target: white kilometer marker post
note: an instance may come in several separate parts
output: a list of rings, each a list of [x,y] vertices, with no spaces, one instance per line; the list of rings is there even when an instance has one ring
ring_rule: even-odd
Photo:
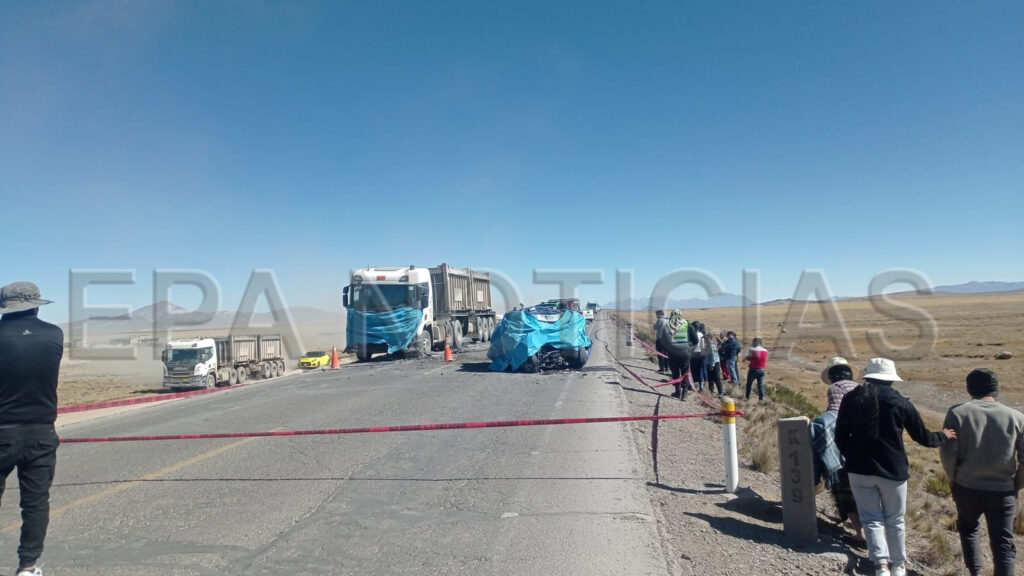
[[[737,449],[735,415],[730,413],[735,411],[735,400],[724,396],[721,400],[721,411],[727,415],[722,415],[724,456],[726,483],[726,489],[728,493],[735,493],[738,486],[738,458]]]

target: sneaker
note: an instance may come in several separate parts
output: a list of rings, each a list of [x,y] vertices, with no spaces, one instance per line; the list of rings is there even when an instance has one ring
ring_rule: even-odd
[[[35,567],[30,570],[19,570],[16,574],[16,576],[41,576],[44,574],[39,567]]]
[[[875,576],[892,576],[889,569],[887,565],[877,566],[875,572]]]
[[[905,563],[904,565],[892,566],[891,571],[891,576],[906,576],[906,568]]]

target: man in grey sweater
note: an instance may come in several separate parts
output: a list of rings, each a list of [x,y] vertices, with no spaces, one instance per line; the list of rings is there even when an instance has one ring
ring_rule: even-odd
[[[958,438],[946,442],[940,449],[941,462],[949,479],[957,512],[957,526],[961,541],[965,565],[972,576],[983,573],[979,523],[980,517],[985,517],[994,564],[994,576],[1013,576],[1016,552],[1013,535],[1013,524],[1016,513],[1017,492],[1024,486],[1024,414],[997,402],[998,376],[989,369],[975,369],[966,377],[966,389],[972,400],[952,407],[948,410],[943,427],[956,429]]]

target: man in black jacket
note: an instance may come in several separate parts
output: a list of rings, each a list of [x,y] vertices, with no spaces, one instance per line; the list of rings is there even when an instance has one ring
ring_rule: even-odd
[[[60,363],[63,352],[63,333],[61,328],[38,319],[38,307],[51,302],[41,299],[38,287],[31,282],[16,282],[0,288],[0,406],[0,496],[2,496],[7,477],[17,467],[22,521],[17,576],[39,576],[43,573],[35,564],[42,554],[49,520],[49,490],[55,473],[56,453],[59,442],[54,425],[57,414],[57,388]]]

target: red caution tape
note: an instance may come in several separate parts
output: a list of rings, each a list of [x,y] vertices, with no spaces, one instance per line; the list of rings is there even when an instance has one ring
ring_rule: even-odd
[[[647,343],[641,339],[634,336],[634,339],[640,343],[641,345],[654,354],[663,358],[669,358],[666,354],[656,350],[656,348]]]
[[[212,393],[220,391],[238,388],[248,385],[251,381],[246,383],[238,384],[231,386],[225,386],[209,389],[205,388],[191,391],[161,394],[99,402],[78,404],[60,407],[56,410],[58,414],[78,412],[106,408],[132,405],[156,402],[160,401],[194,396]],[[253,379],[253,383],[259,381]]]
[[[675,414],[644,416],[605,417],[488,421],[465,422],[387,426],[310,430],[250,432],[170,435],[77,438],[62,438],[61,443],[127,442],[142,441],[240,438],[317,435],[328,435],[397,432],[512,427],[641,421],[731,416],[742,415],[741,411],[721,411],[716,413],[694,414]]]

